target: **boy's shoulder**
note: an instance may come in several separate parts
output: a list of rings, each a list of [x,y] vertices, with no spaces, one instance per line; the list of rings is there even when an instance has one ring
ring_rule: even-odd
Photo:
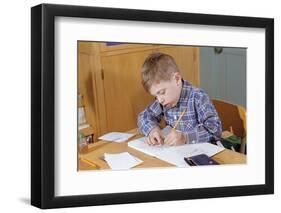
[[[201,96],[206,94],[205,90],[199,87],[194,86],[189,83],[186,81],[185,81],[184,85],[185,89],[189,91],[189,95],[192,96]]]
[[[197,87],[192,86],[192,91],[194,94],[198,94],[203,95],[201,94],[206,94],[206,91],[204,89]]]
[[[206,91],[204,89],[196,87],[195,86],[192,93],[194,94],[191,94],[191,96],[195,103],[199,104],[199,105],[210,102],[210,98]]]
[[[148,109],[154,113],[157,114],[161,114],[163,110],[163,106],[158,102],[160,101],[154,100],[147,106],[147,110]]]
[[[189,101],[194,101],[196,103],[200,103],[204,102],[209,101],[210,98],[206,91],[202,88],[193,86],[194,85],[189,85],[188,87],[189,93],[187,97]]]

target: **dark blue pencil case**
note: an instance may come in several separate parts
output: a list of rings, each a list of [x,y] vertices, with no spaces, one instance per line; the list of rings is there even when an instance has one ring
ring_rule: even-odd
[[[187,157],[183,159],[191,166],[195,166],[208,165],[219,165],[219,163],[209,157],[205,154],[199,154],[201,155],[196,155],[191,157]]]

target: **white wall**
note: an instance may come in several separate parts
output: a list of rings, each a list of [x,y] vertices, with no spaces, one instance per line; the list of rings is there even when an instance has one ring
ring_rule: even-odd
[[[1,212],[39,212],[40,210],[29,205],[30,189],[30,7],[40,3],[40,1],[32,0],[27,1],[3,1],[1,4],[1,32],[0,71],[1,75],[0,82],[0,88],[2,101],[0,113],[1,124],[1,151],[0,158],[1,162],[0,189],[0,206]],[[147,212],[170,212],[175,210],[178,212],[242,212],[267,211],[272,208],[276,209],[280,206],[281,180],[280,164],[281,160],[280,149],[280,136],[276,130],[275,145],[275,166],[276,170],[275,179],[275,195],[196,200],[138,204],[92,207],[52,210],[58,212],[125,212],[140,211]],[[45,0],[45,3],[75,4],[95,6],[117,7],[158,10],[165,10],[200,13],[268,17],[275,17],[275,53],[276,63],[275,70],[279,71],[281,69],[280,58],[281,17],[280,10],[277,6],[277,1],[270,0],[257,2],[240,0],[233,1],[217,0],[203,2],[199,0],[193,1],[183,1],[175,0],[167,2],[163,1],[119,1],[109,0],[105,1],[81,0],[78,1],[70,0],[51,1]],[[280,103],[280,92],[281,88],[277,84],[281,79],[280,72],[276,72],[275,79],[275,109],[281,108]],[[277,131],[280,127],[280,110],[276,110],[275,117],[275,127]]]

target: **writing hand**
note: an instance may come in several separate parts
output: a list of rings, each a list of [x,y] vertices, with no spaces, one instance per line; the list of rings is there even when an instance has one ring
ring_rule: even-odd
[[[171,131],[166,137],[164,141],[164,144],[171,145],[169,146],[183,145],[183,144],[187,143],[187,139],[186,135],[182,132],[177,131],[173,129]]]
[[[145,138],[145,142],[149,145],[162,145],[164,142],[164,138],[160,129],[156,127],[157,128],[155,128],[149,133],[148,137]]]

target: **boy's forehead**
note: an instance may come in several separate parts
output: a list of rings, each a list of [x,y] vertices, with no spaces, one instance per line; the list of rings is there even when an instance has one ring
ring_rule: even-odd
[[[160,91],[164,89],[168,86],[169,82],[167,81],[161,81],[159,82],[160,81],[156,82],[151,85],[150,92],[152,95],[155,95]]]

